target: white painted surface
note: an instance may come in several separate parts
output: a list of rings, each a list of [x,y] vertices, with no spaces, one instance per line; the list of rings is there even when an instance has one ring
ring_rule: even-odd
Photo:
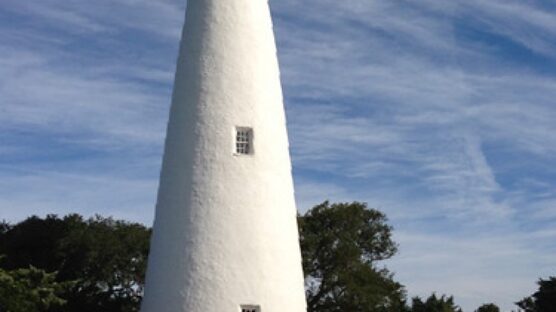
[[[189,0],[176,77],[158,198],[142,312],[238,312],[241,304],[261,306],[261,312],[300,312],[306,310],[288,141],[274,37],[267,0]],[[253,128],[254,155],[234,155],[235,126]]]

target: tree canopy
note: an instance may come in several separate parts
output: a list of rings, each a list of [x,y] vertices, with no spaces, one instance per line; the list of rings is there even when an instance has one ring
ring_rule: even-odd
[[[539,288],[532,296],[524,298],[524,299],[516,303],[524,312],[552,312],[556,311],[556,277],[549,277],[547,280],[541,279],[537,282]]]
[[[387,224],[386,215],[376,210],[367,208],[366,204],[357,202],[332,204],[325,202],[316,206],[299,218],[300,237],[306,283],[306,292],[309,312],[356,311],[398,311],[404,304],[403,299],[405,295],[402,285],[394,281],[391,273],[385,268],[378,268],[378,262],[390,258],[396,253],[397,247],[392,238],[392,227]]]
[[[484,304],[479,307],[475,312],[500,312],[500,308],[496,305],[492,303],[487,303],[489,304]]]
[[[444,295],[440,297],[436,296],[436,294],[433,294],[423,301],[418,297],[414,297],[412,301],[412,312],[462,312],[461,308],[454,304],[454,299],[452,296],[448,297]]]
[[[56,273],[48,273],[33,267],[26,269],[19,269],[11,271],[0,269],[0,311],[13,312],[42,312],[61,308],[66,302],[58,296],[64,288],[64,284],[57,283],[55,280]]]
[[[132,312],[139,311],[143,288],[151,230],[142,225],[98,216],[89,219],[73,214],[63,217],[51,215],[44,218],[32,217],[13,225],[0,221],[0,312],[99,312]],[[392,238],[392,231],[385,214],[360,202],[336,203],[323,202],[298,217],[308,308],[309,312],[462,312],[451,296],[433,294],[425,300],[415,296],[408,305],[405,289],[384,265],[383,261],[392,258],[397,253],[397,245]],[[525,312],[554,312],[556,305],[556,277],[538,280],[539,289],[533,294],[516,303]],[[499,308],[493,303],[481,305],[475,312],[499,312]]]
[[[137,311],[141,299],[148,249],[150,231],[142,225],[100,217],[84,220],[81,216],[71,215],[61,218],[52,215],[45,218],[32,217],[7,229],[0,237],[0,254],[7,256],[2,264],[3,268],[9,270],[25,269],[32,266],[47,272],[56,272],[56,282],[72,282],[71,286],[59,295],[67,302],[63,307],[55,311],[78,311],[82,312],[111,311]]]

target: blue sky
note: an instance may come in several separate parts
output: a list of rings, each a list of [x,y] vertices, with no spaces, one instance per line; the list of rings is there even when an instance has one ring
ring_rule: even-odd
[[[513,302],[534,291],[537,278],[556,274],[556,9],[554,2],[498,0],[481,1],[277,0],[271,2],[281,66],[291,144],[298,206],[301,212],[326,199],[334,201],[363,201],[386,212],[395,228],[395,239],[400,245],[400,253],[386,264],[412,295],[426,296],[434,291],[453,295],[466,312],[492,300],[508,311]],[[15,222],[33,214],[78,212],[88,216],[98,213],[150,224],[152,220],[177,49],[185,8],[184,0],[4,0],[0,2],[0,218]]]

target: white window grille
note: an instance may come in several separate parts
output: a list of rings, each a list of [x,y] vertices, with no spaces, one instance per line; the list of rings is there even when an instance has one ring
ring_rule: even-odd
[[[253,153],[253,131],[251,128],[241,127],[236,127],[236,136],[235,153],[239,155],[248,155]]]
[[[260,306],[252,305],[241,305],[241,312],[260,312]]]

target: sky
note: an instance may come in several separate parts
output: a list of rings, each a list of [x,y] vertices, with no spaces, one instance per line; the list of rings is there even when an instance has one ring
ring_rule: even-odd
[[[516,308],[512,303],[534,292],[537,279],[556,275],[556,3],[550,1],[480,0],[409,0],[271,0],[285,98],[298,209],[302,212],[323,201],[361,201],[388,214],[400,252],[385,264],[411,295],[427,296],[433,293],[455,295],[455,302],[470,312],[483,303],[495,302],[505,311]],[[32,215],[79,213],[89,217],[97,213],[151,225],[152,221],[179,39],[184,19],[185,0],[1,0],[0,5],[0,218],[14,223]]]

